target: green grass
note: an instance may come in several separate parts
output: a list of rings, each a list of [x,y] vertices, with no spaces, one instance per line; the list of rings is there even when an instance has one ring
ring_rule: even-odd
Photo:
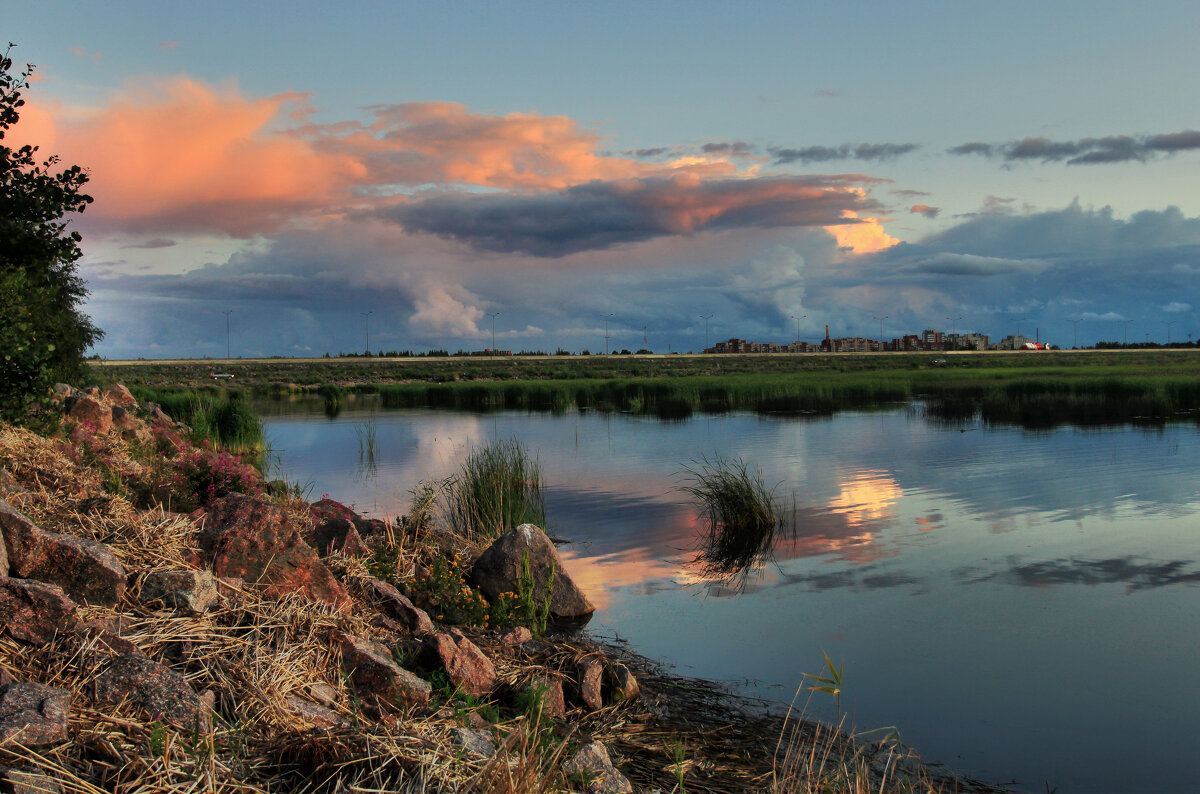
[[[590,410],[682,419],[697,413],[752,411],[768,414],[821,415],[847,409],[868,409],[922,400],[931,416],[954,420],[982,416],[986,421],[1033,426],[1161,421],[1200,415],[1200,351],[1159,351],[953,354],[882,354],[626,357],[616,356],[468,359],[279,360],[230,364],[240,389],[249,391],[267,414],[306,394],[320,398],[329,416],[362,399],[387,408],[425,408],[478,411],[507,410],[551,411]],[[120,376],[133,388],[155,388],[169,414],[173,398],[184,402],[224,392],[207,380],[205,362],[147,363],[92,368],[110,381]]]
[[[449,481],[443,492],[446,506],[445,515],[451,529],[459,535],[474,540],[495,538],[523,523],[532,523],[545,529],[545,507],[541,469],[536,459],[531,457],[517,440],[495,442],[472,451],[456,476]]]
[[[130,390],[141,405],[151,402],[159,404],[164,412],[174,420],[183,422],[191,428],[193,439],[197,441],[206,440],[231,452],[257,454],[263,452],[265,443],[261,419],[239,390],[225,390],[214,388],[190,390],[149,389],[142,387],[135,387]]]
[[[765,484],[760,470],[750,471],[746,463],[740,459],[718,458],[714,460],[705,459],[683,470],[691,481],[681,489],[696,500],[705,529],[702,547],[697,559],[706,575],[715,576],[743,583],[747,574],[769,557],[776,533],[784,524],[784,515],[778,508],[772,491]]]

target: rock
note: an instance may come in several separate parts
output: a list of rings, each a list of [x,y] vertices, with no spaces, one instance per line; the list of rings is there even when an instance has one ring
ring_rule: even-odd
[[[107,390],[105,397],[110,404],[127,408],[136,408],[137,403],[131,392],[122,384],[118,383],[113,385]]]
[[[539,598],[545,592],[546,582],[552,569],[554,576],[550,613],[553,618],[562,619],[589,617],[595,608],[567,573],[553,544],[541,529],[532,524],[524,524],[498,538],[477,560],[471,572],[471,579],[489,601],[493,601],[503,592],[518,592],[518,578],[523,557],[528,554],[530,571],[534,581],[534,595]]]
[[[613,702],[619,702],[637,699],[640,693],[640,685],[634,675],[624,664],[618,663],[613,665],[609,672],[612,684],[611,695]]]
[[[62,789],[58,781],[37,771],[10,769],[0,765],[0,791],[4,794],[61,794]]]
[[[89,426],[94,433],[105,433],[112,429],[112,421],[111,408],[103,403],[96,397],[88,395],[83,395],[71,401],[68,415],[79,423]]]
[[[409,631],[416,633],[426,633],[435,631],[435,626],[428,613],[414,605],[411,600],[402,594],[392,585],[379,579],[371,578],[368,582],[369,589],[378,601],[383,612]]]
[[[216,577],[206,571],[155,571],[142,576],[141,587],[141,598],[143,602],[162,602],[166,607],[180,609],[194,616],[204,614],[219,602]]]
[[[484,729],[465,727],[455,727],[452,734],[454,743],[462,750],[468,759],[479,760],[485,760],[494,756],[497,750],[496,744],[490,732]]]
[[[345,635],[340,635],[343,667],[349,673],[351,681],[362,694],[373,695],[386,699],[397,699],[416,705],[427,705],[430,699],[431,688],[429,683],[396,664],[386,646],[368,639]]]
[[[303,541],[283,508],[270,502],[239,494],[231,494],[210,503],[204,513],[204,528],[200,536],[200,544],[210,557],[213,572],[220,577],[239,577],[250,583],[264,586],[267,594],[278,597],[298,592],[311,600],[325,603],[344,611],[352,606],[351,600],[343,587],[319,559],[315,551]]]
[[[176,423],[166,414],[158,404],[151,402],[145,405],[148,420],[153,424],[170,427]]]
[[[0,688],[0,746],[12,741],[28,747],[35,747],[56,744],[68,740],[68,718],[71,696],[68,691],[35,683],[10,683]]]
[[[522,626],[518,626],[513,628],[501,635],[500,640],[503,644],[515,646],[520,646],[533,639],[531,631],[526,627]]]
[[[352,520],[356,530],[361,537],[381,536],[387,534],[387,528],[385,522],[379,519],[368,519],[355,515]]]
[[[183,730],[198,730],[203,733],[210,731],[213,693],[198,695],[180,673],[145,657],[134,655],[123,655],[115,658],[107,670],[95,679],[95,698],[100,703],[116,703],[127,700],[135,704],[152,720],[163,720]]]
[[[328,556],[334,554],[342,554],[348,556],[362,556],[370,553],[352,521],[344,518],[331,518],[321,523],[314,532],[314,537],[320,556]]]
[[[93,540],[41,530],[25,516],[0,499],[0,529],[6,549],[10,576],[57,584],[74,601],[101,606],[114,606],[120,601],[126,587],[126,575],[119,561],[107,547]]]
[[[494,666],[481,650],[457,628],[433,633],[425,637],[426,647],[436,655],[446,670],[451,683],[464,693],[479,697],[486,695],[494,688],[496,676]]]
[[[593,742],[584,746],[563,764],[563,770],[568,776],[584,778],[588,792],[592,794],[632,794],[633,789],[631,783],[613,765],[605,746],[599,742]]]
[[[347,728],[352,727],[352,723],[331,709],[310,702],[298,697],[290,696],[285,699],[292,711],[314,727],[323,728]]]
[[[602,686],[604,667],[602,660],[596,656],[588,656],[579,662],[577,668],[579,693],[582,701],[588,708],[594,711],[603,707]]]
[[[26,492],[25,488],[14,476],[7,468],[0,467],[0,499],[9,500],[16,496]],[[6,560],[6,556],[3,549],[3,542],[0,540],[0,558]]]
[[[0,577],[0,623],[8,634],[19,641],[40,647],[50,642],[59,630],[69,631],[76,623],[76,606],[58,586],[30,580]]]
[[[61,383],[56,383],[53,387],[54,393],[63,397],[68,397],[73,395],[75,390],[69,384]]]
[[[336,703],[337,693],[335,689],[328,684],[321,682],[317,682],[307,685],[307,691],[310,696],[319,703],[327,707],[332,706]]]
[[[553,718],[562,718],[566,712],[566,707],[563,686],[561,679],[546,676],[533,678],[526,691],[535,691],[540,694],[542,705],[542,713]]]

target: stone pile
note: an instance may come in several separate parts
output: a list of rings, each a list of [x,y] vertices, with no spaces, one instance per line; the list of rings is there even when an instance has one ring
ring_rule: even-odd
[[[314,520],[298,523],[297,515],[266,499],[236,493],[212,500],[189,516],[199,554],[174,570],[127,570],[109,547],[91,538],[43,530],[9,501],[20,494],[21,483],[0,467],[4,499],[0,499],[0,631],[21,645],[38,648],[72,637],[103,655],[86,690],[72,692],[38,682],[36,669],[0,675],[0,743],[12,740],[30,749],[70,741],[81,711],[129,707],[144,717],[201,735],[210,731],[218,699],[214,691],[198,691],[184,674],[187,662],[159,648],[143,648],[127,637],[128,616],[164,612],[204,619],[249,589],[262,599],[302,599],[329,614],[328,653],[355,694],[356,706],[368,720],[393,720],[434,707],[431,683],[405,666],[442,670],[454,692],[469,698],[511,698],[525,689],[537,692],[546,718],[570,721],[638,696],[638,683],[629,670],[595,650],[574,665],[522,628],[501,635],[441,625],[392,583],[364,575],[342,582],[348,557],[367,554],[386,528],[356,515],[329,516],[316,509]],[[472,569],[472,579],[489,599],[515,590],[523,559],[539,588],[553,575],[552,618],[585,619],[595,609],[567,574],[551,542],[539,528],[526,524],[498,539]],[[125,387],[115,386],[107,391],[59,389],[65,414],[94,431],[141,439],[149,422],[172,422],[155,407],[140,410]],[[306,689],[279,699],[313,730],[351,730],[344,705],[327,685],[315,681]],[[568,763],[591,792],[623,792],[633,790],[597,742],[572,755]],[[477,715],[472,724],[453,733],[462,753],[484,759],[496,752],[498,733]],[[50,774],[45,770],[8,770],[0,766],[0,776]],[[514,660],[520,660],[522,675],[514,678]]]

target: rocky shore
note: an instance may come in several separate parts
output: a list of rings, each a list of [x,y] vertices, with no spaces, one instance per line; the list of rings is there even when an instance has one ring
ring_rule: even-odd
[[[0,425],[0,791],[588,791],[981,791],[990,789],[923,765],[914,753],[895,743],[860,743],[836,729],[755,711],[704,682],[679,679],[634,654],[555,631],[594,609],[563,568],[553,545],[536,525],[522,525],[480,549],[414,515],[388,522],[365,519],[329,497],[312,503],[282,483],[266,481],[239,457],[195,441],[155,405],[140,405],[118,384],[105,391],[59,388],[60,427],[48,436]]]

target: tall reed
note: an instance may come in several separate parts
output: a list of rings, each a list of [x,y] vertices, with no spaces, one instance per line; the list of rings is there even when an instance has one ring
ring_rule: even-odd
[[[533,523],[545,529],[545,506],[541,466],[516,439],[495,442],[471,452],[456,476],[450,480],[444,492],[445,516],[450,528],[457,534],[473,540],[493,539],[523,523]]]
[[[764,483],[761,470],[751,471],[742,459],[718,458],[711,460],[706,458],[683,470],[692,482],[680,488],[696,500],[706,529],[697,561],[702,564],[704,573],[743,583],[748,573],[769,556],[776,533],[785,524],[785,514],[778,508],[773,493]]]

